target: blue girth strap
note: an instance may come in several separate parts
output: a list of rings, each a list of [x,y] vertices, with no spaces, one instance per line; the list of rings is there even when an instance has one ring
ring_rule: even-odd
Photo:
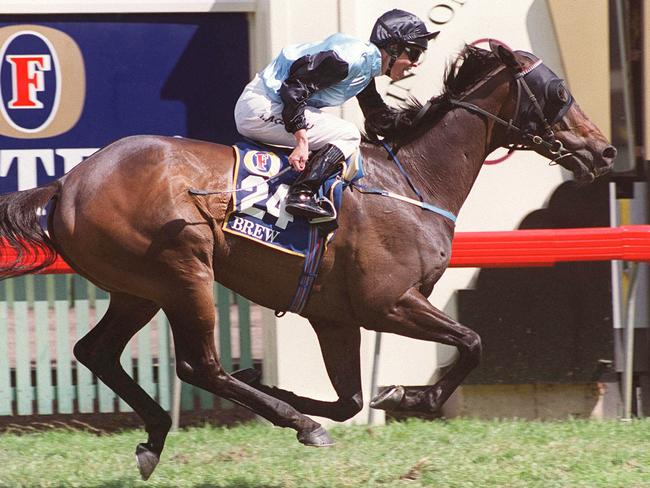
[[[383,146],[394,162],[402,175],[403,175],[411,188],[419,199],[419,201],[411,198],[396,194],[392,192],[379,188],[369,188],[356,182],[352,186],[362,193],[369,194],[374,194],[399,200],[419,207],[425,210],[441,215],[455,223],[457,218],[456,215],[449,211],[438,207],[429,203],[425,202],[422,195],[413,183],[397,157],[386,143],[382,141]]]

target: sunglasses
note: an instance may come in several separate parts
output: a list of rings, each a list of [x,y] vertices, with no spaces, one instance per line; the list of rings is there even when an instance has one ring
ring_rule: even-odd
[[[405,46],[403,51],[407,56],[410,62],[414,63],[418,61],[421,57],[424,51],[420,48],[412,46]]]

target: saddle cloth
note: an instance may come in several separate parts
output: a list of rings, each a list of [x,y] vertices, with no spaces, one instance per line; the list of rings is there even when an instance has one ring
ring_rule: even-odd
[[[262,244],[293,255],[304,256],[308,251],[310,223],[307,219],[289,214],[285,209],[285,202],[290,186],[299,174],[289,167],[288,158],[289,153],[280,148],[265,146],[249,141],[235,143],[236,164],[234,169],[232,205],[222,227],[224,231],[250,239]],[[361,178],[363,174],[361,155],[359,150],[344,162],[342,171],[329,178],[319,193],[319,197],[325,196],[334,206],[337,213],[342,199],[342,190],[351,183]]]

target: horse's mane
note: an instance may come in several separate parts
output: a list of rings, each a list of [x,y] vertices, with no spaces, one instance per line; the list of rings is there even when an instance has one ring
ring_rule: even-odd
[[[419,120],[415,128],[413,122],[423,105],[414,99],[410,99],[400,108],[392,108],[387,112],[383,110],[368,114],[365,121],[365,128],[364,141],[376,143],[380,135],[386,142],[399,146],[403,145],[412,140],[437,123],[451,107],[449,100],[460,96],[501,63],[492,52],[469,45],[466,45],[459,55],[446,67],[442,93],[438,96],[431,99],[432,104],[426,115]]]

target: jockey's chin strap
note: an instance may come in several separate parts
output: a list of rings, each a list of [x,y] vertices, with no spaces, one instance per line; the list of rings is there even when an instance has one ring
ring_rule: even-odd
[[[390,77],[392,70],[393,67],[397,59],[397,56],[391,54],[387,68],[384,74]]]
[[[507,121],[497,115],[491,113],[474,104],[462,100],[450,99],[449,103],[493,120],[506,128],[506,139],[511,133],[515,133],[524,144],[509,143],[506,147],[512,152],[516,150],[533,150],[534,148],[526,145],[526,143],[538,146],[544,146],[551,155],[556,156],[549,164],[556,164],[560,159],[574,154],[563,146],[562,142],[556,138],[554,132],[536,98],[525,79],[525,75],[529,73],[542,64],[542,60],[538,60],[527,68],[517,73],[514,77],[517,84],[517,99],[513,118]],[[522,89],[526,94],[536,114],[543,123],[545,135],[541,136],[520,128],[517,124],[521,107]],[[431,99],[422,108],[413,120],[413,125],[423,117],[431,106]]]

